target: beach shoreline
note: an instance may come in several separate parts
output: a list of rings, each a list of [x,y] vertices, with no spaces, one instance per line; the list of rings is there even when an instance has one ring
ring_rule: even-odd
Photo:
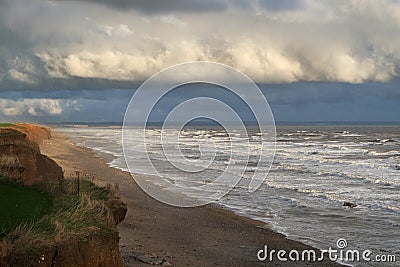
[[[120,234],[120,249],[126,266],[147,266],[151,263],[178,266],[314,266],[340,266],[339,264],[326,260],[322,262],[283,262],[274,257],[274,261],[261,262],[257,258],[257,252],[266,246],[270,249],[290,251],[295,250],[300,251],[314,249],[317,253],[319,250],[299,242],[288,239],[283,235],[268,228],[265,223],[238,215],[233,212],[214,205],[192,208],[179,208],[166,205],[155,200],[146,194],[139,188],[130,174],[121,170],[108,166],[106,160],[100,157],[91,149],[74,145],[64,134],[53,131],[51,139],[44,141],[40,148],[42,153],[52,158],[63,168],[66,178],[75,175],[77,170],[80,174],[85,174],[99,184],[113,183],[119,186],[121,197],[128,206],[127,218],[117,227]]]

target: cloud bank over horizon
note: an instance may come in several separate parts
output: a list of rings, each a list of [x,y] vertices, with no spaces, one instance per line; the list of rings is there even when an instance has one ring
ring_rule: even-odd
[[[303,81],[362,83],[370,81],[386,82],[399,76],[400,59],[400,3],[395,1],[362,1],[358,0],[344,1],[310,1],[306,0],[290,1],[199,1],[170,0],[161,5],[152,0],[130,1],[80,1],[64,0],[53,1],[1,0],[0,19],[0,33],[3,41],[0,45],[0,90],[78,88],[92,83],[101,88],[104,81],[142,81],[166,67],[184,62],[202,60],[219,62],[235,67],[259,83],[287,83]]]
[[[47,99],[43,98],[39,99],[31,98],[33,99],[14,100],[6,99],[0,99],[0,111],[7,117],[11,118],[19,116],[27,116],[34,117],[49,116],[47,115],[54,116],[61,115],[64,111],[66,109],[75,105],[76,101],[63,100],[57,99]],[[77,107],[74,108],[77,110]]]
[[[277,113],[278,120],[303,119],[317,120],[341,118],[374,120],[393,119],[397,104],[400,100],[399,86],[400,80],[400,1],[347,0],[327,1],[305,0],[251,0],[247,1],[231,0],[114,0],[0,0],[0,115],[6,120],[28,119],[101,121],[121,120],[125,107],[135,88],[150,76],[167,67],[189,61],[213,61],[229,65],[241,71],[260,85]],[[373,103],[375,113],[367,108]]]

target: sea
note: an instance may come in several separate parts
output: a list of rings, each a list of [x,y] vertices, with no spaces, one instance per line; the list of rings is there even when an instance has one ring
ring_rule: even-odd
[[[220,206],[233,211],[240,215],[265,222],[266,226],[284,234],[289,238],[311,245],[320,249],[338,249],[337,240],[346,240],[346,246],[343,250],[371,251],[373,260],[376,255],[395,256],[398,263],[380,262],[341,261],[351,266],[399,266],[400,254],[400,126],[384,126],[380,125],[366,126],[359,125],[353,126],[295,125],[297,126],[277,126],[276,131],[276,152],[272,166],[261,170],[268,174],[262,185],[254,192],[249,192],[247,185],[249,179],[254,172],[260,157],[250,156],[243,178],[231,192],[215,203]],[[260,145],[260,134],[257,127],[249,128],[246,134],[238,131],[229,136],[222,128],[201,126],[183,128],[179,139],[186,158],[201,159],[201,153],[207,153],[207,148],[216,148],[217,153],[206,174],[197,173],[193,174],[211,177],[220,173],[230,164],[232,155],[243,153],[243,143],[251,150],[256,152]],[[75,127],[62,126],[55,130],[66,134],[77,145],[93,149],[100,157],[104,157],[112,167],[128,171],[122,148],[122,128],[105,126]],[[197,180],[196,176],[183,176],[170,165],[159,142],[162,130],[156,127],[149,127],[146,131],[146,137],[149,142],[147,153],[154,157],[158,169],[172,177],[176,183],[189,184]],[[134,160],[140,161],[145,156],[143,151],[136,151]],[[203,145],[199,151],[199,140],[210,140],[213,145]],[[129,129],[134,137],[141,129],[133,127]],[[344,202],[355,203],[356,207],[343,206]],[[131,140],[133,150],[135,138]]]

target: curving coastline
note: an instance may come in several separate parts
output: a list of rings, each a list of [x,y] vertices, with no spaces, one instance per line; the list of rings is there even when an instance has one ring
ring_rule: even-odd
[[[152,264],[180,266],[318,266],[340,266],[339,264],[326,260],[322,262],[280,262],[275,257],[273,262],[262,262],[257,259],[257,252],[266,245],[271,249],[283,249],[287,251],[294,249],[301,251],[313,248],[299,242],[287,239],[284,235],[277,233],[266,227],[264,223],[237,215],[232,212],[210,205],[197,208],[177,208],[166,205],[153,199],[140,190],[128,173],[108,166],[106,161],[98,156],[90,149],[76,146],[63,134],[53,132],[53,138],[44,142],[41,146],[43,153],[54,159],[68,173],[77,170],[84,172],[93,177],[97,183],[115,183],[119,185],[121,196],[128,206],[128,210],[125,220],[117,227],[121,237],[120,248],[125,266],[148,266]]]

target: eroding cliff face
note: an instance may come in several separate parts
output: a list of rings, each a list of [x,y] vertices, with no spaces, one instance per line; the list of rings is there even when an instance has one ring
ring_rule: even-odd
[[[15,266],[49,267],[69,267],[76,266],[111,267],[122,267],[123,263],[118,244],[119,241],[118,234],[106,236],[102,235],[93,235],[87,238],[81,240],[77,239],[66,242],[41,253],[38,255],[34,253],[30,255],[26,253],[19,255],[14,254],[6,259],[0,259],[0,266],[8,267]]]
[[[51,135],[51,129],[47,127],[43,126],[36,125],[24,123],[16,123],[12,128],[26,134],[27,135],[29,139],[38,144],[39,144],[44,140],[50,139]]]
[[[9,145],[12,144],[18,146],[31,148],[32,149],[39,153],[40,152],[38,144],[30,139],[26,134],[20,131],[10,128],[0,128],[0,144],[1,146],[5,145]]]
[[[116,230],[116,225],[124,220],[127,210],[126,204],[121,201],[119,197],[115,196],[114,198],[108,200],[105,204],[110,209],[115,225],[110,226],[110,232],[102,233],[94,233],[81,237],[73,235],[66,239],[59,240],[54,244],[50,245],[46,248],[37,247],[36,249],[22,252],[18,250],[14,250],[11,242],[0,239],[0,267],[25,266],[64,267],[76,266],[111,267],[123,267],[123,262],[119,248],[119,236]],[[38,183],[59,183],[63,181],[63,172],[60,166],[54,161],[46,156],[41,154],[38,144],[44,140],[50,138],[51,133],[49,128],[34,125],[24,124],[19,124],[10,128],[0,128],[0,174],[22,181],[25,185],[30,185]]]
[[[14,129],[5,128],[7,129],[0,129],[0,174],[16,179],[28,185],[45,182],[58,183],[62,181],[63,177],[63,172],[60,166],[51,159],[46,156],[41,154],[39,148],[38,144],[31,140],[26,134]]]

